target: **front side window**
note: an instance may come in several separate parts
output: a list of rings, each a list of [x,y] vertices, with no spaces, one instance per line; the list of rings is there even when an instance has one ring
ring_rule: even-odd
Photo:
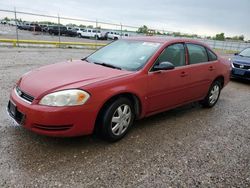
[[[160,55],[156,61],[155,65],[157,65],[162,62],[168,62],[172,63],[175,67],[177,67],[185,65],[185,49],[183,44],[175,44],[168,46]]]
[[[196,64],[204,62],[208,62],[208,58],[207,53],[205,47],[201,46],[202,45],[192,44],[186,44],[189,54],[189,64]]]
[[[137,41],[131,40],[119,40],[117,41],[112,43],[106,46],[95,52],[86,59],[88,61],[91,63],[101,64],[103,63],[111,65],[125,70],[132,71],[136,71],[141,69],[147,62],[152,55],[158,50],[161,45],[160,43],[152,42]]]
[[[210,61],[216,61],[217,59],[217,57],[211,50],[207,49],[209,60]]]

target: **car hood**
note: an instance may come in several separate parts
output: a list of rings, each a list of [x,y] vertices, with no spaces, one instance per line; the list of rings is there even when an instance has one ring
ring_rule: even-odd
[[[80,61],[67,62],[54,64],[42,67],[34,70],[23,75],[21,79],[18,84],[21,90],[30,95],[38,99],[45,94],[58,90],[65,89],[77,88],[81,88],[87,85],[104,80],[131,74],[132,72],[122,70],[114,69],[79,60]]]
[[[234,55],[236,56],[233,56],[232,60],[233,62],[243,64],[250,65],[250,58],[248,57],[243,57],[238,55]]]

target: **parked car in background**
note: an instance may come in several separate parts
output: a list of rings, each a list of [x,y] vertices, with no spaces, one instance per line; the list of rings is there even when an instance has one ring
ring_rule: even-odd
[[[66,36],[75,37],[77,36],[77,32],[74,28],[68,27],[66,27],[66,31],[65,34]]]
[[[14,20],[11,20],[7,22],[9,25],[13,26],[17,26],[19,22]]]
[[[47,32],[51,35],[59,35],[60,32],[60,35],[63,35],[67,33],[67,28],[64,26],[50,25],[52,26],[48,26]]]
[[[250,47],[245,49],[239,53],[237,53],[230,59],[231,61],[232,68],[231,77],[236,78],[240,78],[250,80]]]
[[[39,24],[41,28],[42,33],[43,32],[47,32],[48,25],[46,24]]]
[[[48,26],[47,28],[47,32],[52,35],[59,35],[60,32],[60,35],[70,36],[73,37],[77,36],[77,31],[73,29],[68,28],[64,26],[63,26],[51,25],[53,26]]]
[[[86,31],[85,30],[85,28],[74,27],[74,31],[75,29],[77,33],[77,35],[80,39],[82,36],[82,32]]]
[[[7,25],[7,21],[5,20],[1,20],[0,23],[5,25],[6,23]]]
[[[117,40],[121,38],[121,37],[120,33],[112,31],[109,31],[107,34],[107,38],[113,40]]]
[[[136,120],[192,102],[199,101],[205,107],[212,107],[217,103],[222,88],[226,87],[230,77],[230,64],[227,60],[220,57],[203,43],[188,39],[171,39],[148,37],[115,41],[80,60],[49,65],[30,72],[23,75],[15,85],[12,90],[7,108],[10,116],[19,124],[35,133],[51,136],[68,137],[92,134],[95,131],[110,141],[116,141],[124,137]]]
[[[78,36],[81,37],[86,38],[90,38],[103,39],[105,34],[100,31],[102,30],[94,29],[87,28],[85,29],[84,29],[80,31],[78,31]]]
[[[30,26],[31,27],[27,30],[34,31],[42,31],[42,30],[41,26],[36,23],[31,23]]]
[[[31,26],[31,23],[29,22],[24,22],[18,26],[18,29],[23,30],[30,30]]]

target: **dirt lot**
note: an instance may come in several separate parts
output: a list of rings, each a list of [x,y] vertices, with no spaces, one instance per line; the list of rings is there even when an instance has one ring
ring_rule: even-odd
[[[51,138],[36,135],[20,127],[15,127],[5,112],[9,93],[14,83],[23,73],[40,66],[69,59],[75,59],[83,57],[92,51],[69,49],[60,49],[0,48],[0,159],[0,187],[81,187],[205,187],[250,187],[250,115],[249,111],[250,105],[250,84],[245,82],[233,81],[223,90],[218,104],[212,109],[203,109],[197,104],[192,104],[138,121],[129,134],[121,141],[113,144],[107,143],[92,136],[65,139]]]

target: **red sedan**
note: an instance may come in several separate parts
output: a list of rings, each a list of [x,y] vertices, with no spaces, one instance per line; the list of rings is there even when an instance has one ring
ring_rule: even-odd
[[[145,117],[195,101],[199,101],[204,107],[213,107],[219,98],[221,89],[229,82],[230,68],[230,63],[220,57],[207,46],[193,40],[180,39],[170,40],[159,38],[149,37],[147,38],[138,38],[116,41],[97,51],[82,60],[67,62],[45,66],[25,74],[20,79],[12,91],[8,105],[8,111],[10,115],[17,123],[34,132],[44,135],[66,137],[92,134],[95,130],[108,140],[115,141],[124,137],[136,119]]]

